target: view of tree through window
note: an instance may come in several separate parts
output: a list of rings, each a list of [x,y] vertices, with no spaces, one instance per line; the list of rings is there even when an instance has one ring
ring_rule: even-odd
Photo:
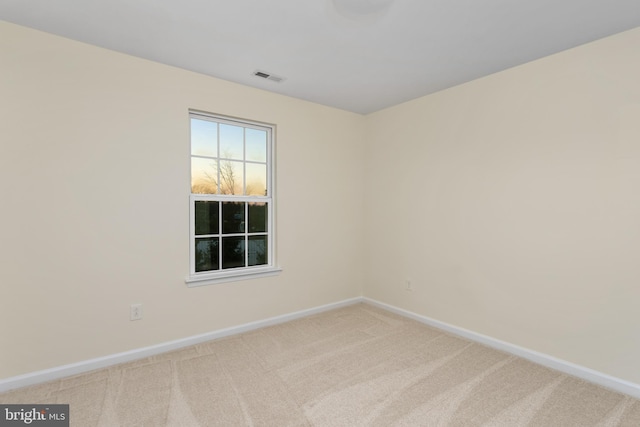
[[[191,141],[191,198],[192,226],[191,249],[191,274],[214,273],[219,271],[270,265],[270,259],[272,198],[270,192],[270,167],[272,127],[201,113],[190,113]]]

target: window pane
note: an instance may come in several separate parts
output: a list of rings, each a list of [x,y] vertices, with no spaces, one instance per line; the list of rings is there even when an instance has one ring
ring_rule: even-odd
[[[243,160],[244,156],[243,152],[244,128],[242,127],[225,124],[220,124],[220,154],[221,158],[236,159]]]
[[[217,123],[191,118],[191,155],[199,155],[217,157]]]
[[[245,267],[245,237],[224,237],[222,247],[222,267],[223,269],[239,267]]]
[[[202,271],[219,270],[219,238],[201,238],[195,240],[195,271],[198,272]]]
[[[250,266],[268,264],[267,243],[267,236],[250,236],[248,242],[248,265]]]
[[[267,203],[249,203],[248,208],[248,230],[250,233],[259,232],[267,232],[267,222],[268,218],[267,209]]]
[[[192,279],[197,280],[210,276],[202,273],[210,272],[212,277],[234,277],[247,269],[268,265],[273,251],[269,246],[274,244],[271,227],[271,167],[273,143],[271,127],[237,119],[198,112],[190,112],[191,188],[191,256],[190,260]]]
[[[265,131],[247,128],[245,131],[246,145],[246,160],[264,162],[267,160],[267,132]]]
[[[234,161],[224,160],[220,160],[220,193],[227,195],[242,195],[244,183],[243,178],[243,163]]]
[[[217,163],[217,159],[208,159],[192,157],[191,162],[191,192],[195,194],[216,194],[217,190],[217,170],[216,172]]]
[[[258,164],[246,163],[246,183],[247,181],[246,190],[246,194],[250,195],[267,196],[267,188],[266,184],[267,178],[267,171],[266,164]]]
[[[226,234],[235,233],[243,233],[245,230],[245,203],[241,202],[222,202],[222,218],[223,222],[222,227],[222,233]]]
[[[195,201],[195,234],[200,235],[219,234],[219,203],[216,201]]]

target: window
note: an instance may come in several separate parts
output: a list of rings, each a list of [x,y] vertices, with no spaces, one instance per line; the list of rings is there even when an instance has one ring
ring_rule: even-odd
[[[274,236],[273,161],[273,126],[199,112],[190,112],[191,172],[190,217],[190,273],[187,282],[193,285],[199,285],[273,274],[280,270],[274,267]]]

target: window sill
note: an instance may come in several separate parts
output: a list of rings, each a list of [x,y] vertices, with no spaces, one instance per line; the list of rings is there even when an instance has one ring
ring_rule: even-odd
[[[185,281],[188,287],[195,287],[230,282],[266,277],[277,275],[283,270],[278,267],[260,267],[253,269],[245,269],[241,271],[228,271],[215,273],[211,274],[191,275],[186,278]]]

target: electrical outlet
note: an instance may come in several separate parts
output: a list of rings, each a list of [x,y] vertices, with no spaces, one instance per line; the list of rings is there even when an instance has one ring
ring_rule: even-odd
[[[131,304],[130,309],[130,320],[132,321],[136,320],[140,320],[144,317],[143,316],[142,304]]]

